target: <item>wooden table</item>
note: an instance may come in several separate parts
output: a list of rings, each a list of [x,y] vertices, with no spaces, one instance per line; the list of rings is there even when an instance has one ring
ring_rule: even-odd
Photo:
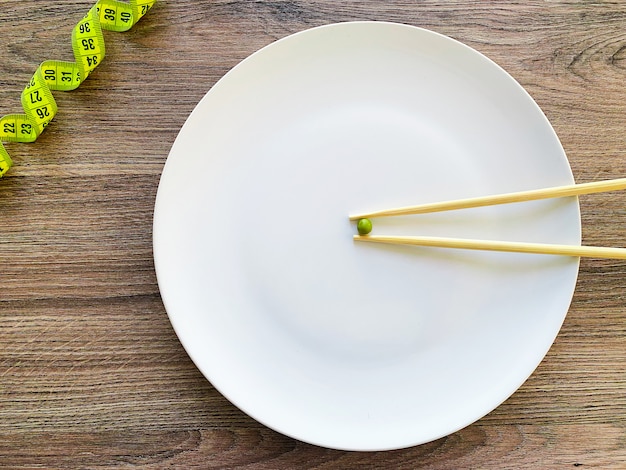
[[[107,58],[77,91],[55,94],[60,112],[34,144],[7,144],[15,166],[0,184],[0,468],[387,468],[480,469],[626,468],[626,261],[583,260],[574,301],[556,342],[532,377],[506,402],[478,422],[446,438],[405,450],[373,453],[346,452],[323,449],[287,438],[256,423],[223,398],[192,364],[172,330],[159,296],[152,258],[152,214],[159,177],[173,140],[196,103],[219,78],[249,54],[281,37],[317,25],[350,20],[386,20],[421,26],[453,37],[486,54],[513,75],[538,102],[560,136],[578,182],[624,177],[626,168],[626,5],[614,2],[370,1],[287,1],[161,0],[131,31],[122,34],[106,32]],[[20,92],[43,59],[71,59],[70,29],[93,4],[85,0],[0,2],[0,114],[20,111]],[[626,230],[626,193],[582,197],[581,206],[585,244],[624,246]]]

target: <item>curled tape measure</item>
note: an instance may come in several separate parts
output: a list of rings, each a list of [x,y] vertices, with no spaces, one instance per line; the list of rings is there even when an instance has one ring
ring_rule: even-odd
[[[10,114],[0,118],[0,178],[8,171],[13,163],[1,142],[34,142],[56,114],[57,106],[51,90],[70,91],[78,87],[100,63],[105,56],[105,45],[102,30],[107,30],[121,32],[129,30],[135,23],[145,15],[157,0],[131,0],[127,3],[114,0],[98,0],[83,19],[78,22],[72,32],[71,40],[75,62],[51,60],[44,61],[38,68],[21,94],[21,101],[25,114]]]

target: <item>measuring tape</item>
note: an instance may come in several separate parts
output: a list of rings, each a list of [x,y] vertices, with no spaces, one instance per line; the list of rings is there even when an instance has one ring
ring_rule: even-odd
[[[157,0],[131,0],[127,3],[114,0],[99,0],[74,27],[71,39],[75,62],[47,60],[40,65],[21,94],[21,103],[25,114],[10,114],[0,118],[0,178],[8,171],[13,162],[1,142],[34,142],[54,117],[57,111],[57,106],[52,94],[52,90],[70,91],[76,89],[100,63],[105,56],[105,45],[102,30],[107,30],[121,32],[129,30],[135,23],[145,15]]]

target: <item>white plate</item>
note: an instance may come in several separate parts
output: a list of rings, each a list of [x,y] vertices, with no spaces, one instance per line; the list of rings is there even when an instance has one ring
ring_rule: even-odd
[[[578,258],[355,244],[348,214],[367,210],[573,183],[572,174],[559,140],[537,105],[513,78],[475,50],[434,32],[395,23],[358,22],[330,25],[297,33],[263,48],[230,71],[203,98],[184,125],[170,153],[159,185],[154,218],[154,254],[161,295],[175,331],[195,364],[211,383],[240,409],[271,428],[298,439],[326,447],[355,450],[395,449],[427,442],[461,429],[496,408],[528,378],[551,346],[568,310],[578,273]],[[375,234],[419,234],[579,244],[581,228],[577,198],[573,198],[374,221]]]

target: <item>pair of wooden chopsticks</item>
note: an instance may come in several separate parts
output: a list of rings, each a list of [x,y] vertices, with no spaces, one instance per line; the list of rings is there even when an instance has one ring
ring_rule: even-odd
[[[415,236],[399,236],[355,235],[354,240],[381,243],[464,249],[516,252],[542,254],[564,255],[582,257],[626,259],[626,248],[620,248],[515,242]],[[361,214],[351,215],[349,220],[413,214],[419,214],[503,204],[604,192],[626,189],[626,178],[564,186],[496,195],[425,204],[396,208]]]

